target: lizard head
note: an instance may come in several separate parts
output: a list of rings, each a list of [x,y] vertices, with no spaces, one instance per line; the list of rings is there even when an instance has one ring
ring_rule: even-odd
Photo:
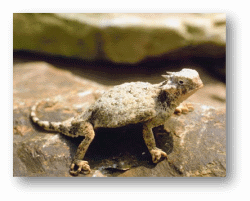
[[[202,81],[199,76],[198,72],[195,70],[185,68],[178,72],[167,72],[167,74],[166,75],[162,75],[166,80],[162,86],[161,85],[161,89],[174,96],[178,99],[178,103],[183,101],[193,94],[199,89],[203,87],[203,85]]]

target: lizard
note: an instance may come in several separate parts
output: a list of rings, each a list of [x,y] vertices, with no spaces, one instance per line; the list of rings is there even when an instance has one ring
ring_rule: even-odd
[[[167,154],[156,146],[154,135],[152,129],[159,126],[163,125],[171,116],[175,112],[178,114],[187,112],[188,109],[192,109],[191,105],[182,106],[181,103],[198,90],[203,87],[203,83],[196,70],[185,68],[177,72],[167,72],[166,75],[162,75],[165,80],[157,84],[153,84],[146,82],[129,82],[115,86],[102,94],[92,105],[83,112],[76,116],[61,122],[55,122],[43,121],[38,118],[36,112],[39,102],[32,106],[30,115],[33,122],[48,131],[54,131],[59,132],[67,136],[73,137],[84,136],[84,138],[78,147],[70,168],[70,174],[77,176],[79,173],[88,174],[92,171],[87,161],[83,160],[88,148],[95,136],[95,130],[99,128],[115,128],[125,126],[131,124],[143,123],[142,135],[146,145],[152,157],[152,163],[158,163],[163,158],[167,158]]]

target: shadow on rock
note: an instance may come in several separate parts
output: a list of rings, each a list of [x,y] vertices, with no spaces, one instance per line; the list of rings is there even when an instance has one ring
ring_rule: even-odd
[[[153,168],[157,165],[152,162],[151,156],[145,144],[142,134],[142,125],[131,125],[126,127],[116,128],[108,129],[110,128],[101,128],[96,131],[96,135],[87,152],[84,159],[88,161],[92,170],[96,170],[101,171],[104,175],[111,176],[117,176],[127,170],[132,169],[135,167],[143,166],[147,168]],[[165,132],[162,127],[154,129],[156,140],[157,146],[162,149],[169,155],[173,149],[173,139],[170,134]],[[70,154],[72,157],[76,152],[77,147],[83,139],[82,137],[74,139],[65,138],[69,140]],[[74,146],[71,145],[73,142]]]

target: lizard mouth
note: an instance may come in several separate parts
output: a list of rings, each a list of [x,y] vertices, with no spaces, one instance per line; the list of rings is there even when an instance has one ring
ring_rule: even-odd
[[[191,96],[197,91],[203,87],[204,86],[201,80],[198,84],[198,86],[194,89],[190,91],[185,94],[184,94],[180,97],[179,101],[182,102],[187,99]]]
[[[196,88],[199,89],[200,89],[204,87],[204,84],[202,83]]]
[[[198,86],[194,89],[188,92],[187,94],[190,96],[200,89],[203,88],[204,85],[203,84],[201,80],[197,85]]]

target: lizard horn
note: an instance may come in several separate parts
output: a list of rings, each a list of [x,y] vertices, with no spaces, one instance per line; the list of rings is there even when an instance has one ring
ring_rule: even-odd
[[[167,75],[172,75],[174,73],[172,72],[167,71],[167,73],[166,71]]]
[[[167,75],[162,75],[162,78],[163,76],[166,80],[167,79],[174,73],[172,72],[167,71],[166,74]]]
[[[169,77],[169,75],[162,75],[162,77],[164,77],[166,79],[170,78]]]

